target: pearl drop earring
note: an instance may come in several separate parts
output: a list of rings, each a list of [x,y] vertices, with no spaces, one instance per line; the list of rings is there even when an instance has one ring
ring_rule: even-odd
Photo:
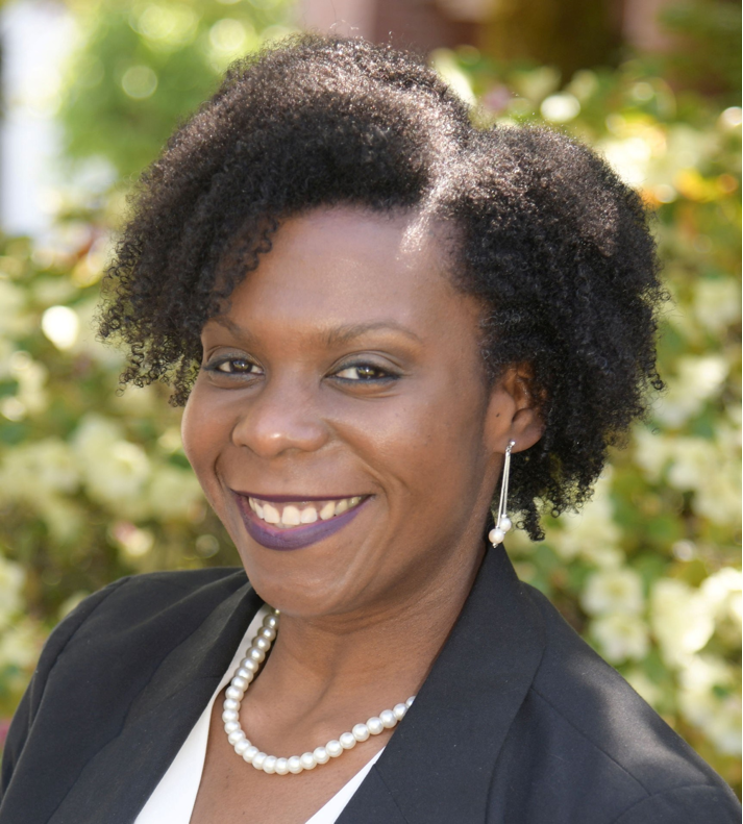
[[[488,537],[494,548],[502,543],[506,534],[512,528],[512,523],[506,513],[510,470],[511,452],[516,442],[510,440],[506,448],[502,472],[501,490],[499,504],[494,528],[489,533]]]

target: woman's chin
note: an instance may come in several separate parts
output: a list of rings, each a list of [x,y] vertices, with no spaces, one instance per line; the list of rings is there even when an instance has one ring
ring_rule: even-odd
[[[249,576],[252,586],[264,601],[288,616],[310,619],[353,612],[358,609],[361,598],[361,593],[330,572],[326,575],[317,574],[311,577],[304,575],[295,577],[277,574],[275,570],[255,569]]]

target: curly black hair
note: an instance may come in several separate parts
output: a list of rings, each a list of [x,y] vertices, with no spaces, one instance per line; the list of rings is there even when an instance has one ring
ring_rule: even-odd
[[[221,310],[233,289],[271,248],[271,238],[284,218],[316,207],[349,204],[380,212],[427,212],[455,229],[448,244],[450,275],[458,288],[482,302],[482,350],[491,380],[510,364],[526,368],[546,425],[539,444],[514,456],[509,503],[532,538],[541,538],[540,511],[558,514],[585,501],[603,466],[608,446],[618,443],[632,421],[644,414],[648,387],[662,388],[655,364],[657,309],[664,296],[655,249],[642,201],[589,149],[555,132],[534,128],[473,128],[467,107],[419,57],[360,40],[301,34],[239,62],[230,69],[219,91],[172,137],[161,156],[143,176],[133,212],[106,277],[100,334],[128,346],[129,358],[121,382],[142,385],[161,379],[174,385],[173,403],[185,403],[201,357],[200,332],[205,322]]]

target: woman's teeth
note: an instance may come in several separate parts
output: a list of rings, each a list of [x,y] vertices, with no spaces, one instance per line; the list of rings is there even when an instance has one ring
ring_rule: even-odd
[[[249,507],[262,520],[271,525],[281,528],[288,528],[304,524],[310,524],[320,520],[329,520],[357,506],[362,500],[361,496],[335,500],[284,504],[272,503],[248,496]]]

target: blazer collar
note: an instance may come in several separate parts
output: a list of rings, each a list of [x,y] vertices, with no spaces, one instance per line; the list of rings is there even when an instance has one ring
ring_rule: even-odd
[[[496,761],[510,727],[534,679],[546,644],[541,616],[521,585],[503,548],[489,550],[461,614],[414,703],[382,755],[339,818],[337,824],[403,824],[449,824],[453,821],[485,821],[488,794]]]

